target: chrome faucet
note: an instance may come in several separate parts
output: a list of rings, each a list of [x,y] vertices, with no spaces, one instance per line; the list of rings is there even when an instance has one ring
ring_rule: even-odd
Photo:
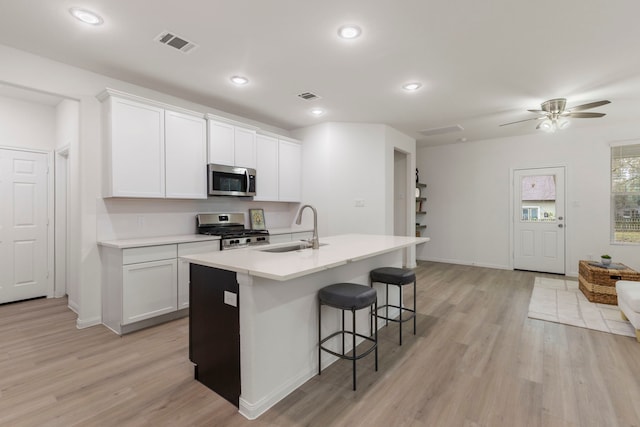
[[[296,225],[300,225],[302,220],[302,214],[304,209],[308,207],[313,211],[314,224],[313,233],[312,240],[311,238],[312,249],[319,249],[320,244],[319,243],[318,235],[317,220],[317,212],[315,208],[310,205],[305,205],[300,208],[296,221]]]

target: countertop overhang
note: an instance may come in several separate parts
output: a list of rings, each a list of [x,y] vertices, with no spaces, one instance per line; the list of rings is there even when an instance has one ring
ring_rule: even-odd
[[[279,281],[286,281],[363,259],[419,244],[427,243],[430,239],[426,237],[418,237],[354,234],[349,234],[319,238],[322,245],[318,250],[306,249],[297,251],[276,253],[264,252],[263,249],[288,245],[286,244],[269,245],[217,252],[212,252],[179,257],[188,262],[269,279]]]

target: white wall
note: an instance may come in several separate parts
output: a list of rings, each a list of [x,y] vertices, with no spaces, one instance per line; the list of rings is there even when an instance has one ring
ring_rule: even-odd
[[[79,224],[79,212],[70,208],[70,196],[71,180],[74,175],[78,179],[78,171],[69,169],[70,159],[77,158],[79,147],[79,135],[80,125],[79,121],[80,107],[79,102],[65,98],[56,106],[55,163],[55,286],[55,296],[62,296],[67,293],[69,307],[77,313],[79,309],[80,294],[78,272],[70,268],[71,241],[70,236],[71,230],[67,228],[68,224]]]
[[[566,165],[566,273],[576,277],[579,260],[609,252],[616,260],[636,269],[640,269],[640,246],[610,245],[610,151],[609,142],[640,138],[640,125],[629,124],[613,127],[571,128],[554,134],[538,133],[515,138],[505,138],[431,147],[418,148],[417,163],[422,181],[428,184],[426,191],[426,214],[427,234],[432,240],[417,251],[417,259],[486,266],[509,269],[513,265],[510,250],[510,211],[511,169]]]
[[[0,45],[0,82],[52,94],[79,101],[79,136],[77,146],[71,146],[68,164],[70,178],[69,195],[69,213],[74,226],[69,235],[69,263],[70,269],[69,280],[78,285],[78,326],[83,327],[101,323],[101,263],[97,246],[98,234],[98,218],[109,214],[101,197],[102,179],[101,120],[101,105],[95,96],[108,87],[188,109],[217,115],[259,126],[268,131],[289,136],[287,131],[229,114],[208,106],[203,106],[135,85],[84,70],[5,46]],[[47,148],[53,150],[55,146],[54,138],[55,114],[52,113],[50,131],[51,139]],[[180,202],[167,201],[159,209],[171,212],[176,204],[181,207]],[[134,211],[126,213],[126,203],[119,207],[118,214],[136,217],[138,213]],[[112,228],[117,232],[120,228],[116,226]],[[185,211],[184,216],[192,213]]]
[[[97,241],[104,241],[165,235],[182,235],[195,233],[196,225],[196,213],[212,212],[245,213],[245,227],[250,228],[248,209],[263,208],[265,215],[265,222],[267,229],[286,228],[298,228],[294,223],[298,207],[298,203],[259,202],[247,201],[239,198],[222,197],[203,200],[182,200],[104,199],[98,200],[97,217]]]
[[[356,123],[325,123],[292,132],[293,136],[303,141],[303,190],[304,202],[313,205],[318,211],[318,226],[320,236],[355,233],[368,234],[394,234],[394,163],[396,150],[406,153],[409,159],[405,175],[405,193],[413,194],[415,178],[411,181],[415,167],[415,140],[385,125]],[[405,265],[412,266],[416,263],[412,248],[405,255]],[[408,206],[406,224],[413,224],[415,215]],[[312,216],[306,211],[304,221],[310,223]],[[356,201],[361,201],[365,206],[356,206]],[[414,235],[409,230],[403,235]]]
[[[56,107],[8,97],[0,96],[0,146],[25,148],[50,151],[55,147],[56,113]]]
[[[323,236],[349,233],[384,234],[386,230],[385,204],[386,200],[385,172],[384,125],[341,123],[328,123],[295,131],[294,136],[303,141],[303,202],[313,205],[318,211],[319,217],[318,222],[319,234]],[[364,207],[356,207],[356,200],[363,200]],[[310,215],[304,217],[306,222]]]

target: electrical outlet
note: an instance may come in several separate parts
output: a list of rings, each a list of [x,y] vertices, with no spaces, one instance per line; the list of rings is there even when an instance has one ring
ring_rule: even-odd
[[[355,207],[364,207],[365,205],[365,200],[363,199],[355,199]]]
[[[237,307],[237,294],[232,292],[224,291],[224,303],[231,306],[236,307]]]

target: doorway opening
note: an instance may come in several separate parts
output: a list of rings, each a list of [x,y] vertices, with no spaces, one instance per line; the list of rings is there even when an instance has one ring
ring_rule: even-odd
[[[407,168],[408,158],[407,154],[394,149],[394,182],[393,189],[394,211],[393,215],[394,221],[394,225],[393,234],[397,236],[408,236],[407,217],[408,210],[407,205]]]

